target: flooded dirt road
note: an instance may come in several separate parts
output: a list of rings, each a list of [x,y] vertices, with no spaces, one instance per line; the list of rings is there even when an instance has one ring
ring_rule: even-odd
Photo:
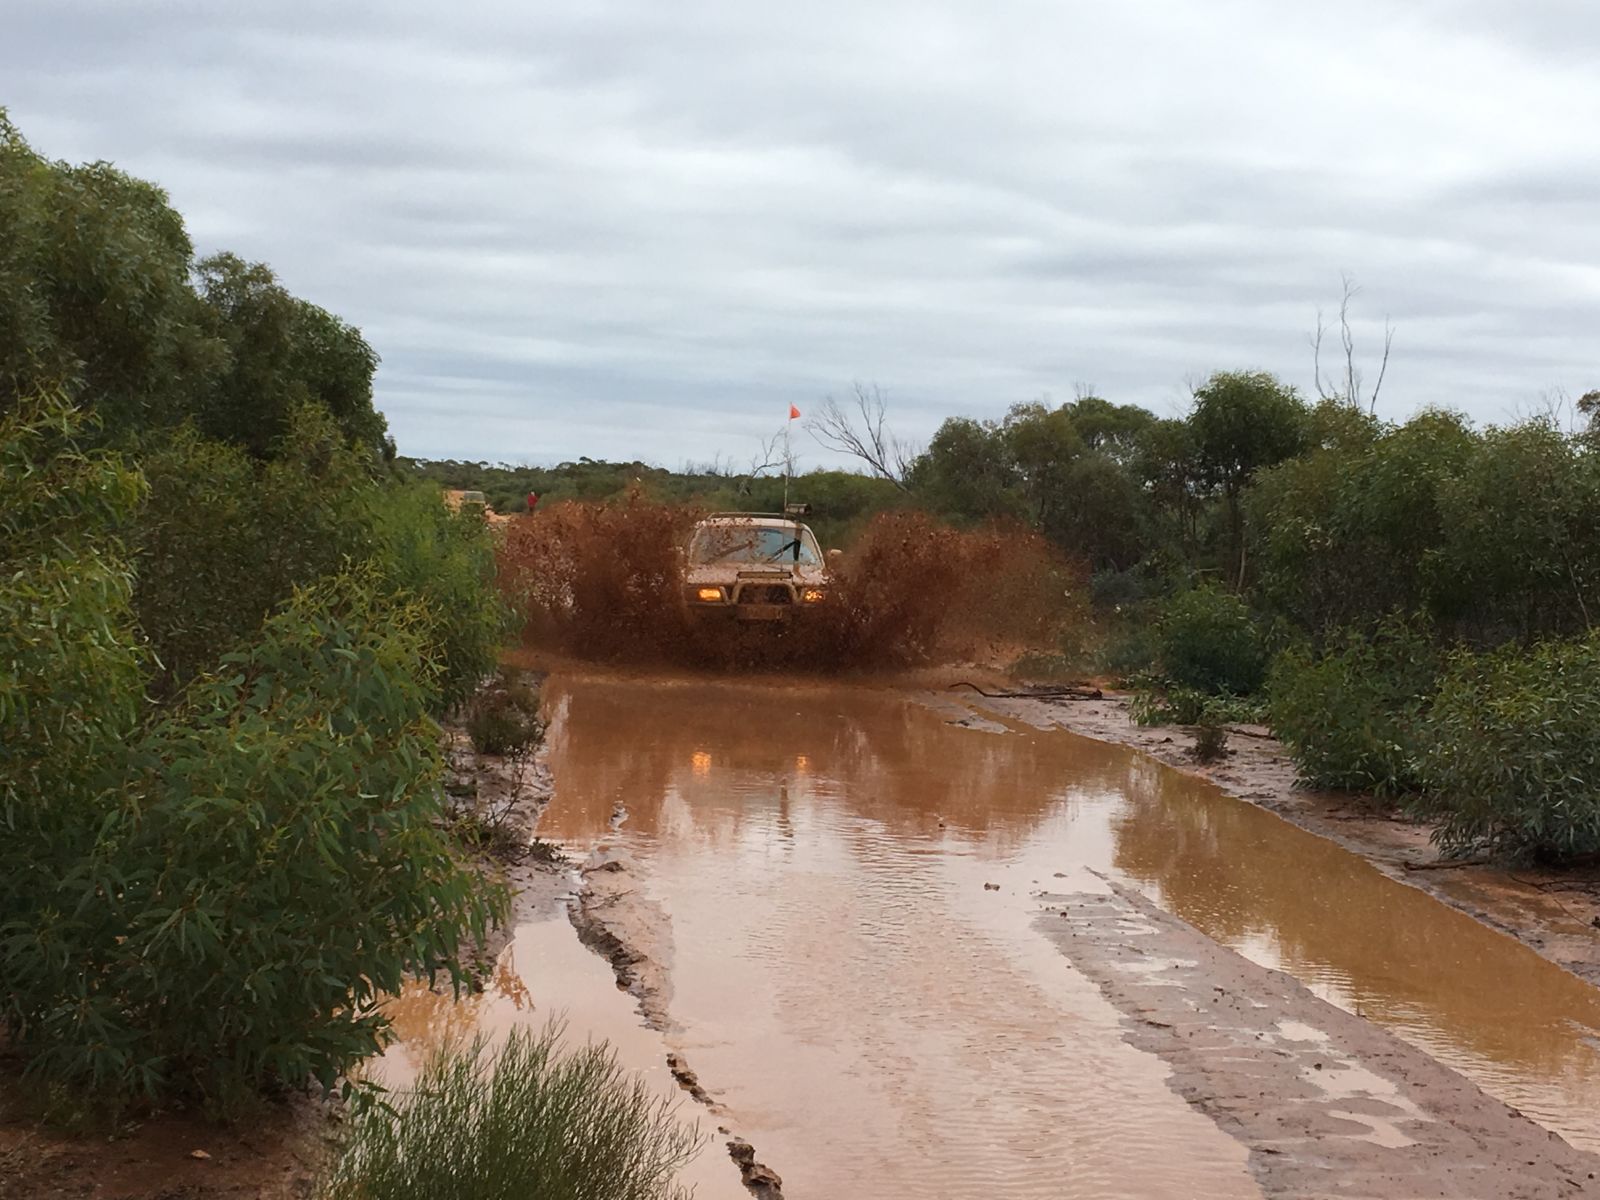
[[[642,1029],[630,996],[597,993],[605,961],[571,959],[559,919],[519,933],[510,977],[480,1006],[499,1020],[530,1019],[506,999],[527,988],[526,1012],[568,1008],[575,1033],[609,1037],[662,1081],[668,1052],[689,1063],[716,1104],[701,1120],[748,1138],[794,1197],[1238,1197],[1263,1195],[1589,1195],[1596,1161],[1566,1146],[1600,1148],[1600,993],[1520,945],[1280,819],[1129,751],[1058,732],[1002,727],[938,697],[838,686],[551,678],[545,690],[555,795],[539,830],[580,857],[601,850],[585,892],[602,925],[620,929],[652,1029]],[[1223,1083],[1197,1070],[1183,1035],[1228,1024],[1236,1042],[1214,1052],[1261,1087],[1249,1100],[1260,1111],[1328,1066],[1304,1091],[1339,1114],[1303,1136],[1354,1138],[1379,1156],[1358,1189],[1324,1193],[1325,1175],[1274,1171],[1283,1150],[1214,1102]],[[1446,1172],[1385,1191],[1384,1156],[1418,1144],[1442,1160],[1473,1157],[1434,1132],[1467,1123],[1481,1155],[1549,1160],[1550,1181],[1517,1193],[1474,1190]],[[1250,1064],[1255,1053],[1291,1063],[1288,1085]],[[729,1194],[708,1156],[700,1196]],[[1478,1088],[1538,1120],[1541,1130],[1483,1097]],[[1386,1062],[1401,1085],[1367,1071]],[[1317,1051],[1331,1038],[1345,1058]]]

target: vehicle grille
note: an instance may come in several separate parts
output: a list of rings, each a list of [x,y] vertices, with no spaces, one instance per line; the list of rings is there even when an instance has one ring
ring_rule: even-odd
[[[794,598],[791,589],[785,585],[746,585],[739,591],[738,604],[791,604]]]

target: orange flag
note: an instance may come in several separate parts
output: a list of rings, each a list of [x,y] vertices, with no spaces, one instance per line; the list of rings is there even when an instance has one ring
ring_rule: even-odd
[[[792,420],[800,418],[801,414],[799,409],[791,403],[789,411],[789,419]]]

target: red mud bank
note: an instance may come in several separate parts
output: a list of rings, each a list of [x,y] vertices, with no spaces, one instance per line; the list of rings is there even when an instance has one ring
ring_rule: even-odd
[[[1101,741],[1133,747],[1177,769],[1208,779],[1229,795],[1268,810],[1363,857],[1388,876],[1418,888],[1491,927],[1518,939],[1543,957],[1591,983],[1600,983],[1600,877],[1591,869],[1580,874],[1531,868],[1506,869],[1482,864],[1443,864],[1429,841],[1429,826],[1402,819],[1395,811],[1364,796],[1317,792],[1297,786],[1295,767],[1282,745],[1261,727],[1235,727],[1226,759],[1212,765],[1198,763],[1192,753],[1192,736],[1178,727],[1142,727],[1131,722],[1126,697],[1114,695],[1087,701],[975,697],[970,692],[956,694],[996,714],[1041,728],[1059,728]]]

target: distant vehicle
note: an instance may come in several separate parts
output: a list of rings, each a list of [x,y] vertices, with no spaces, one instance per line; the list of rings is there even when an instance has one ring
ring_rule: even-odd
[[[688,543],[685,573],[686,601],[692,616],[702,619],[784,622],[828,602],[831,582],[823,554],[812,531],[796,518],[806,510],[801,506],[791,506],[791,514],[717,513],[698,522]]]
[[[478,490],[452,490],[445,491],[444,497],[446,505],[454,512],[472,512],[487,516],[491,515],[485,494]]]

